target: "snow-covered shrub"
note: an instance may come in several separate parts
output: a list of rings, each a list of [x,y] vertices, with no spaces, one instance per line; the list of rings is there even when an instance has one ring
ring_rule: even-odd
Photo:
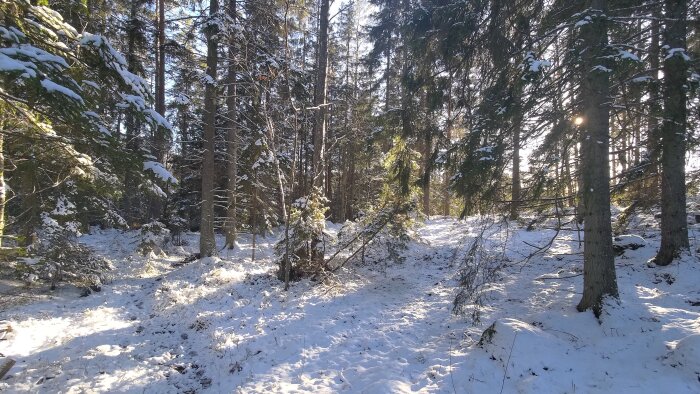
[[[327,263],[330,269],[334,269],[348,262],[385,261],[402,262],[406,259],[403,253],[407,248],[408,243],[411,239],[411,233],[414,220],[412,213],[415,212],[415,203],[406,203],[380,209],[376,211],[370,211],[355,222],[346,222],[338,233],[338,245],[336,251],[332,254]]]
[[[167,222],[167,227],[170,232],[172,244],[175,246],[182,246],[187,243],[182,239],[181,235],[188,227],[188,222],[176,209],[172,209],[168,211]]]
[[[114,209],[109,208],[111,209],[107,209],[102,219],[102,228],[113,228],[124,229],[122,230],[128,229],[128,224],[126,220]]]
[[[482,308],[486,300],[486,296],[491,284],[501,279],[502,259],[495,250],[494,245],[485,246],[485,233],[493,223],[487,223],[473,240],[463,257],[459,273],[459,290],[453,303],[453,313],[463,315],[468,315],[473,325],[480,322]]]
[[[324,270],[324,244],[325,216],[328,201],[321,193],[317,187],[309,197],[300,198],[293,204],[289,224],[288,235],[278,242],[275,247],[280,263],[280,268],[278,276],[282,281],[285,277],[285,262],[290,263],[290,278],[294,279],[315,274]]]
[[[78,243],[69,232],[57,232],[44,239],[37,248],[36,255],[38,259],[26,260],[31,263],[26,265],[28,271],[36,275],[40,279],[50,283],[53,290],[58,282],[67,282],[77,287],[99,291],[100,286],[109,280],[109,273],[113,268],[110,262],[97,254],[88,246]]]
[[[404,262],[406,258],[403,253],[408,249],[408,244],[411,239],[410,234],[410,228],[412,221],[407,217],[403,216],[399,216],[390,221],[385,232],[380,233],[380,243],[383,243],[386,247],[389,260],[398,263]]]
[[[153,221],[142,226],[140,232],[140,240],[137,249],[141,254],[145,255],[151,252],[157,253],[161,253],[170,238],[170,232],[163,223],[157,221]]]
[[[366,233],[363,237],[369,240],[366,247],[367,249],[364,253],[366,257],[375,262],[382,261],[390,261],[396,263],[401,263],[405,261],[404,252],[408,249],[408,244],[411,239],[411,231],[415,221],[412,215],[415,211],[415,205],[410,203],[397,206],[381,209],[369,215],[366,219],[366,223],[363,231]]]
[[[56,200],[54,210],[40,213],[41,223],[38,233],[40,238],[51,238],[56,236],[60,237],[65,236],[81,236],[81,223],[76,220],[76,207],[65,195],[59,195]]]

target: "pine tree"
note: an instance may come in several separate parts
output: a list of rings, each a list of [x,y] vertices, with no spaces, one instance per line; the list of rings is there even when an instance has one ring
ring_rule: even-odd
[[[314,107],[315,115],[313,133],[313,158],[311,174],[312,185],[324,190],[325,178],[324,166],[327,120],[327,90],[329,23],[329,0],[320,0],[320,6],[316,77],[314,92]]]
[[[18,132],[4,135],[4,159],[20,163],[7,181],[17,193],[13,203],[6,209],[18,213],[12,226],[24,237],[19,243],[29,243],[35,231],[45,232],[58,225],[75,235],[102,214],[100,220],[109,225],[126,225],[124,219],[113,208],[121,193],[117,188],[129,173],[134,183],[154,192],[161,189],[148,189],[160,177],[170,178],[166,171],[153,170],[143,151],[126,151],[111,121],[113,112],[102,110],[110,105],[129,113],[133,121],[152,127],[171,128],[166,120],[149,108],[150,94],[147,82],[133,73],[127,61],[104,36],[84,32],[79,33],[56,12],[44,6],[35,6],[23,1],[10,1],[0,6],[4,20],[2,39],[2,91],[0,98],[6,109],[2,127],[10,127]]]
[[[204,105],[203,159],[201,168],[202,184],[202,193],[200,235],[200,257],[207,257],[216,254],[216,243],[214,229],[214,223],[215,215],[214,208],[215,147],[217,100],[217,76],[218,54],[218,40],[220,17],[219,13],[218,0],[210,0],[209,18],[205,26],[205,32],[207,47],[206,68],[207,66]]]
[[[606,56],[608,48],[608,37],[607,4],[606,0],[590,0],[582,16],[584,22],[580,28],[582,63],[580,67],[582,74],[581,98],[583,111],[583,121],[581,129],[581,168],[584,229],[584,287],[582,299],[577,307],[580,312],[591,308],[599,317],[606,296],[618,297],[612,242],[609,181],[609,113],[610,109],[609,76],[611,64]]]
[[[654,261],[659,265],[666,266],[684,250],[689,248],[686,205],[685,168],[687,111],[686,107],[688,56],[686,52],[686,36],[687,4],[685,0],[669,0],[664,3],[667,19],[663,35],[665,54],[663,64],[664,78],[663,87],[664,115],[660,132],[661,140],[661,246]]]
[[[236,41],[237,31],[237,21],[236,0],[230,0],[228,6],[228,23],[232,25],[229,29],[228,48],[227,93],[227,116],[228,120],[226,141],[227,145],[227,200],[226,223],[226,245],[230,250],[234,247],[236,239],[237,225],[238,154],[239,144],[238,126],[237,71],[237,45]]]

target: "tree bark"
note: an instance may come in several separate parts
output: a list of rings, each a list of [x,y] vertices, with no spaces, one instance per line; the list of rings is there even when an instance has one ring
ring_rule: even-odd
[[[157,43],[156,47],[157,51],[156,64],[156,86],[155,109],[157,113],[164,117],[166,108],[165,107],[165,23],[164,0],[158,0],[157,35]],[[167,130],[159,126],[155,128],[154,137],[154,152],[157,159],[161,164],[166,164],[167,150]]]
[[[216,101],[217,91],[216,83],[218,54],[217,24],[211,20],[205,31],[207,46],[207,80],[205,88],[204,111],[203,158],[201,173],[202,179],[202,193],[200,235],[200,257],[207,257],[216,254],[216,246],[214,228],[214,181],[215,171],[214,152],[215,126],[217,105]],[[218,18],[218,0],[210,0],[210,18]]]
[[[237,118],[238,114],[237,109],[237,98],[236,57],[235,34],[233,28],[229,38],[228,49],[228,56],[227,87],[228,91],[227,100],[228,120],[227,141],[227,175],[228,179],[227,186],[227,201],[226,232],[226,246],[229,250],[234,248],[237,232],[237,200],[238,148],[239,142]],[[236,0],[229,0],[229,17],[232,21],[236,21]]]
[[[127,43],[126,58],[128,71],[138,75],[142,71],[137,52],[139,48],[139,44],[137,38],[139,25],[138,20],[140,9],[139,1],[132,1],[130,8],[126,31],[127,35]],[[125,218],[130,226],[134,225],[137,217],[138,192],[136,188],[137,183],[132,172],[127,170],[124,179],[124,190],[123,205],[125,214]],[[125,109],[125,144],[127,149],[131,152],[137,152],[139,149],[139,141],[141,124],[139,119],[135,115],[131,109]]]
[[[449,149],[451,145],[453,122],[452,116],[453,108],[452,92],[453,80],[453,75],[450,74],[448,82],[448,88],[446,108],[446,122],[445,126],[446,130],[446,148]],[[444,169],[444,180],[442,202],[442,214],[445,216],[450,216],[451,206],[450,184],[451,178],[447,166]]]
[[[517,219],[519,215],[519,211],[521,195],[520,164],[520,141],[522,122],[522,118],[520,114],[516,114],[514,119],[512,140],[513,144],[512,171],[512,185],[511,194],[510,217],[511,221]],[[520,111],[520,106],[518,106],[518,111]]]
[[[582,104],[584,109],[583,136],[581,146],[581,166],[584,227],[584,281],[583,296],[577,308],[580,312],[592,308],[597,317],[601,314],[603,301],[606,296],[618,297],[612,240],[609,181],[610,176],[609,159],[609,112],[610,108],[609,85],[609,73],[606,67],[608,62],[603,53],[608,44],[607,29],[607,0],[590,0],[588,10],[592,22],[581,27],[581,35],[585,48],[582,55],[583,59]]]
[[[328,46],[329,10],[329,0],[320,0],[319,30],[316,81],[314,95],[315,118],[313,132],[313,157],[311,174],[312,180],[312,186],[318,186],[323,193],[325,176],[323,160],[325,156],[326,120],[327,102],[326,104],[327,88]]]
[[[157,0],[157,19],[156,28],[157,32],[156,41],[155,76],[155,111],[159,114],[164,117],[166,109],[165,104],[165,23],[164,0]],[[168,130],[160,125],[156,125],[153,130],[152,151],[157,161],[165,166],[166,164],[168,150],[167,135]],[[149,213],[151,218],[158,220],[163,216],[163,212],[164,200],[159,196],[153,196],[149,198]]]
[[[664,76],[663,94],[664,106],[664,116],[661,132],[661,165],[662,169],[661,186],[661,246],[654,262],[663,266],[670,264],[679,253],[689,248],[686,207],[685,168],[686,138],[686,83],[687,62],[685,58],[687,5],[685,0],[666,0],[666,26],[664,30],[664,47],[668,50],[663,62]]]
[[[656,5],[652,14],[653,18],[651,22],[651,39],[649,49],[649,62],[651,70],[651,76],[652,80],[649,86],[649,104],[647,124],[647,130],[649,141],[648,151],[652,164],[653,175],[650,187],[652,194],[651,198],[654,203],[659,200],[660,186],[659,181],[660,167],[659,169],[660,145],[660,140],[659,119],[662,115],[662,111],[660,103],[659,84],[658,76],[660,65],[660,46],[659,42],[660,30],[660,24],[659,19],[661,18],[660,5]]]
[[[4,113],[0,115],[0,247],[2,246],[4,234],[5,226],[5,216],[6,194],[6,186],[4,172],[5,167],[4,148],[5,122],[5,118]],[[3,111],[6,111],[6,109],[1,107]]]
[[[423,164],[424,174],[424,182],[422,188],[423,193],[422,198],[423,212],[428,218],[431,214],[431,207],[430,203],[431,199],[431,175],[430,162],[432,151],[432,134],[429,126],[425,131],[424,140]]]

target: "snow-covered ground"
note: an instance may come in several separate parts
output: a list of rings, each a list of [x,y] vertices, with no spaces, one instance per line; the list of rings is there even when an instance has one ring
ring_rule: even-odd
[[[187,235],[188,245],[166,257],[143,258],[134,253],[136,234],[105,230],[80,238],[116,265],[115,280],[100,292],[80,299],[76,290],[66,286],[41,299],[0,311],[0,320],[8,320],[14,330],[8,340],[0,341],[0,353],[18,361],[0,385],[2,392],[198,392],[499,393],[700,393],[700,264],[696,253],[666,268],[646,266],[658,243],[658,234],[639,225],[634,237],[619,238],[620,245],[636,244],[616,260],[621,302],[607,308],[601,324],[592,314],[575,311],[582,287],[581,258],[576,232],[561,233],[548,253],[523,261],[536,245],[545,245],[554,233],[548,230],[525,231],[514,227],[487,231],[491,247],[500,247],[507,263],[498,280],[488,287],[480,325],[451,313],[462,257],[479,227],[476,220],[432,219],[419,228],[402,264],[378,262],[345,270],[327,283],[297,282],[286,293],[275,278],[272,248],[276,236],[258,239],[257,261],[250,261],[251,241],[244,235],[239,250],[176,267],[172,264],[196,248],[196,234]],[[700,228],[691,228],[692,250],[698,250]]]

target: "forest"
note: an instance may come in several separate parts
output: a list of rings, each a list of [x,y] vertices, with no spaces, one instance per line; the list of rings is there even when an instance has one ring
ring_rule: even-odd
[[[700,19],[700,2],[677,0],[0,0],[0,392],[327,393],[618,393],[700,392]]]

